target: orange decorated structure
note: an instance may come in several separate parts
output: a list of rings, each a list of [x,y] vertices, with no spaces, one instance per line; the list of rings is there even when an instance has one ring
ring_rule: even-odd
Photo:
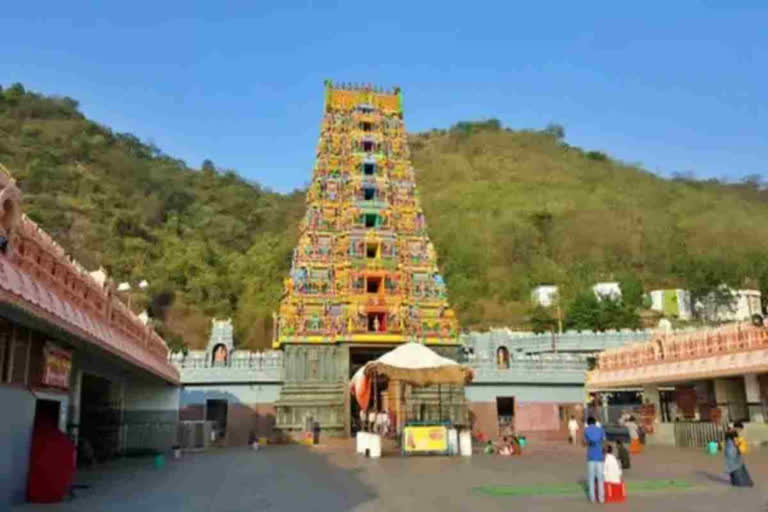
[[[599,356],[597,368],[587,373],[586,390],[592,393],[609,393],[615,390],[633,388],[642,389],[647,408],[652,410],[653,429],[666,433],[667,441],[672,441],[673,425],[680,430],[682,423],[687,421],[716,423],[742,421],[747,423],[752,443],[768,439],[768,427],[766,423],[768,408],[768,330],[764,327],[744,323],[693,331],[657,332],[650,341],[607,350]]]
[[[79,441],[90,443],[99,456],[106,456],[145,442],[160,447],[171,446],[178,414],[178,370],[168,362],[168,350],[163,340],[146,324],[117,298],[114,286],[103,271],[89,273],[75,261],[44,231],[22,213],[20,192],[10,175],[0,167],[0,403],[13,413],[8,436],[2,439],[5,446],[28,446],[34,420],[42,415],[55,416],[55,424]],[[12,477],[0,485],[0,493],[9,493],[12,501],[18,501],[25,482],[28,450],[21,449],[9,454]],[[137,440],[152,415],[165,417],[165,438]]]
[[[277,408],[277,426],[287,430],[299,430],[308,416],[320,421],[323,429],[349,432],[350,407],[344,384],[358,366],[403,342],[416,341],[442,348],[449,355],[456,354],[459,342],[457,320],[447,301],[445,284],[439,272],[434,247],[430,241],[414,180],[402,116],[402,97],[398,88],[386,92],[369,86],[339,86],[326,81],[324,112],[312,183],[307,194],[307,210],[299,230],[299,239],[275,321],[274,346],[285,351],[285,382]],[[463,390],[455,394],[463,400]]]

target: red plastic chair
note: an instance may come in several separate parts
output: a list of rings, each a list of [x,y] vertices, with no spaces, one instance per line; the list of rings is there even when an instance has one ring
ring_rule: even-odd
[[[620,483],[611,483],[605,482],[605,503],[622,503],[626,501],[626,486],[624,482]]]

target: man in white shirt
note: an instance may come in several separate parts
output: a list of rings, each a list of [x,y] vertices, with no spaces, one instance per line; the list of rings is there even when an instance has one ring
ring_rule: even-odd
[[[570,443],[573,444],[576,442],[578,430],[579,430],[579,425],[577,420],[572,415],[568,424],[569,438]]]

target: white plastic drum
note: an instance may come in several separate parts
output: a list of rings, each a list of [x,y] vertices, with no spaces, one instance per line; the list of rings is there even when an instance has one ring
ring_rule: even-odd
[[[368,434],[368,444],[369,456],[372,458],[381,458],[381,436],[376,434]]]
[[[472,456],[472,445],[471,430],[465,429],[460,432],[459,436],[459,440],[460,454],[463,456]]]
[[[362,431],[358,431],[356,437],[356,452],[359,454],[365,454],[365,452],[368,447],[368,439],[369,433]]]
[[[457,455],[459,452],[458,431],[454,428],[450,428],[448,431],[448,455]]]

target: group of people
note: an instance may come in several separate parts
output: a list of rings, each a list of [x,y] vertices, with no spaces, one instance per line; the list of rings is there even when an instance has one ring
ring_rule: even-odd
[[[367,412],[361,409],[360,414],[361,428],[366,431],[373,432],[385,436],[390,434],[393,423],[388,410],[384,409],[380,411],[372,410]]]
[[[642,453],[645,440],[645,431],[637,422],[635,417],[625,412],[619,419],[619,424],[626,427],[630,442],[629,453],[636,454]],[[580,428],[579,424],[575,416],[571,416],[568,424],[569,436],[569,440],[571,444],[575,444],[578,438],[578,432]],[[595,426],[601,427],[599,421],[595,420]]]
[[[630,453],[638,453],[642,448],[640,433],[634,418],[630,416],[623,423],[629,431],[631,442],[629,452],[620,441],[616,441],[616,455],[612,446],[606,443],[606,433],[593,416],[588,418],[583,437],[587,450],[587,481],[590,501],[604,503],[606,486],[622,484],[622,471],[630,468]],[[725,471],[729,474],[731,485],[739,487],[752,487],[754,484],[747,470],[742,456],[748,452],[748,445],[743,435],[743,423],[737,422],[727,428],[723,449],[725,460]],[[572,417],[569,427],[572,443],[578,430],[578,425]]]
[[[521,443],[521,439],[516,435],[504,436],[497,446],[489,439],[484,449],[484,453],[489,455],[496,454],[505,456],[520,455],[522,454],[522,449],[523,443]]]
[[[604,429],[596,421],[594,417],[589,417],[584,432],[583,440],[587,448],[587,481],[590,501],[604,503],[606,486],[621,486],[623,481],[623,471],[631,467],[630,454],[619,440],[616,444],[616,455],[612,445],[606,443],[606,435]]]

